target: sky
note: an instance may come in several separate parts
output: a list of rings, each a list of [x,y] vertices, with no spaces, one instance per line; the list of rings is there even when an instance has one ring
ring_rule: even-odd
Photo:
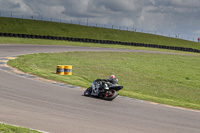
[[[125,30],[148,33],[180,38],[193,41],[197,41],[197,38],[200,37],[200,0],[0,0],[0,15],[4,17],[11,17],[22,18],[22,14],[24,18],[31,19],[33,15],[33,19],[51,21],[57,21],[80,24],[83,25],[95,26],[111,28]]]

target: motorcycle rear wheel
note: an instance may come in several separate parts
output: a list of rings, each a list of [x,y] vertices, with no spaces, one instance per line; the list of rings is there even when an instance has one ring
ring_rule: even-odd
[[[84,96],[91,96],[92,90],[92,88],[91,87],[87,88],[84,92]]]
[[[116,90],[108,90],[105,95],[104,98],[106,100],[112,101],[114,99],[119,95],[117,94]]]

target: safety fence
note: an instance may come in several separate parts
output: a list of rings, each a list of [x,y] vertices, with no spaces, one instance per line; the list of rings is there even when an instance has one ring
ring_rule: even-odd
[[[64,37],[51,36],[45,35],[35,35],[25,34],[9,33],[0,33],[0,36],[5,37],[15,37],[24,38],[41,39],[58,40],[72,41],[77,42],[83,42],[92,43],[109,44],[113,44],[126,45],[130,46],[147,47],[156,48],[165,49],[181,51],[191,52],[200,53],[200,50],[196,49],[183,47],[169,46],[153,44],[136,43],[132,42],[113,41],[111,40],[99,40],[95,39],[81,38]]]

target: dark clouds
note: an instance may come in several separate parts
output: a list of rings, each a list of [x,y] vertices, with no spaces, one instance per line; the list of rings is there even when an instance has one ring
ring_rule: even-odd
[[[187,37],[193,38],[197,38],[200,34],[200,27],[199,23],[200,17],[200,0],[0,0],[0,10],[1,14],[8,14],[12,13],[16,15],[19,15],[39,17],[50,18],[66,20],[68,21],[72,19],[73,21],[82,22],[88,19],[90,23],[97,23],[103,25],[109,25],[129,27],[131,29],[134,27],[141,31],[141,29],[145,30],[162,32],[165,34],[171,34],[171,36],[175,36],[177,34]]]

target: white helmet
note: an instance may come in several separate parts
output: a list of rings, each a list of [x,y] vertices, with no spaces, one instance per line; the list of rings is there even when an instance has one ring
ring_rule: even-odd
[[[115,75],[111,75],[109,78],[109,80],[115,79]]]

